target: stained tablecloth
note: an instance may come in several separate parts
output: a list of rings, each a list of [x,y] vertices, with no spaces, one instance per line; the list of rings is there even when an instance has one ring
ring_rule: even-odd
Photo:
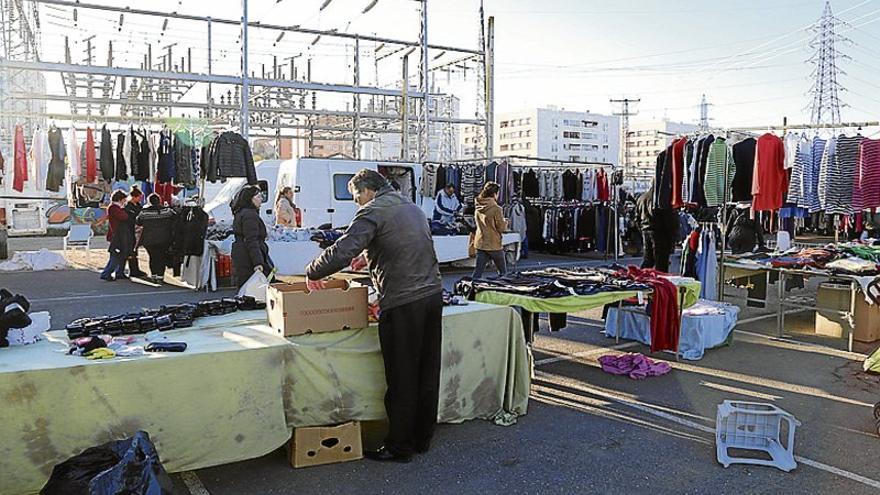
[[[90,447],[112,439],[126,438],[141,428],[150,433],[166,469],[174,473],[260,457],[285,444],[294,426],[334,424],[352,419],[384,419],[384,370],[375,327],[295,337],[288,340],[273,334],[265,325],[265,311],[255,311],[202,319],[191,329],[167,332],[169,339],[188,342],[186,353],[149,354],[143,357],[93,361],[64,354],[67,346],[63,332],[48,332],[49,340],[33,345],[0,350],[0,494],[37,492],[47,479],[54,465]],[[524,341],[520,319],[510,308],[475,304],[444,309],[439,421],[455,423],[479,417],[508,425],[527,411],[531,358]]]

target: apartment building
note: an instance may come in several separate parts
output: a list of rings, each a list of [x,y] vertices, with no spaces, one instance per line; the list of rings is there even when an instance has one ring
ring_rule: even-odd
[[[631,123],[627,138],[627,155],[624,162],[625,178],[624,185],[629,190],[638,193],[645,191],[649,188],[653,180],[656,166],[656,157],[678,136],[699,130],[699,126],[694,124],[681,123],[662,120],[658,121]]]

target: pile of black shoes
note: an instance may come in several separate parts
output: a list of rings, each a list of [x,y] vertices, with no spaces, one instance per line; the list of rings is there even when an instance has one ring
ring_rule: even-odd
[[[30,308],[30,303],[25,297],[19,294],[13,294],[5,289],[0,289],[0,349],[9,345],[7,338],[9,329],[28,327],[32,322],[31,319],[27,314]]]
[[[197,303],[187,303],[161,306],[157,309],[145,309],[141,311],[119,315],[77,319],[66,326],[69,339],[107,334],[113,336],[138,334],[156,330],[164,331],[179,328],[191,327],[195,319],[200,317],[224,315],[238,311],[266,309],[265,303],[250,296],[238,296],[236,297],[201,301]]]

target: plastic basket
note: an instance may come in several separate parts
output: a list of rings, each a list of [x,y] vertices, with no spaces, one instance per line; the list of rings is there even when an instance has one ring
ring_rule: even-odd
[[[716,441],[717,459],[725,468],[735,463],[771,466],[787,472],[797,467],[793,452],[796,427],[801,424],[793,415],[771,404],[735,401],[724,401],[718,408],[716,423]],[[768,455],[770,459],[750,457],[735,457],[730,455],[729,449],[739,449],[745,451],[752,451],[756,454],[763,452]]]

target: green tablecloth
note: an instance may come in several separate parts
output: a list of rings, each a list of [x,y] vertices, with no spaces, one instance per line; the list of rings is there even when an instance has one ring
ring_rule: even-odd
[[[53,466],[87,448],[109,440],[125,438],[141,428],[149,432],[167,469],[172,472],[196,469],[263,456],[287,442],[292,427],[331,424],[352,419],[384,419],[384,371],[375,327],[282,339],[266,330],[264,312],[251,312],[204,319],[191,329],[168,332],[170,339],[188,342],[186,353],[152,354],[144,357],[94,361],[62,354],[67,345],[62,332],[50,332],[51,340],[24,347],[0,349],[0,494],[36,492],[46,482]],[[439,421],[454,423],[480,417],[507,425],[526,412],[530,381],[530,360],[519,317],[509,308],[474,304],[444,310],[443,347]]]
[[[476,294],[476,300],[483,303],[507,306],[517,306],[533,313],[571,313],[589,310],[626,299],[637,296],[640,291],[625,291],[603,292],[585,296],[579,295],[551,298],[542,298],[492,291],[483,291]],[[684,304],[685,309],[696,303],[699,298],[701,286],[699,281],[677,277],[674,281],[676,285],[685,287]]]

